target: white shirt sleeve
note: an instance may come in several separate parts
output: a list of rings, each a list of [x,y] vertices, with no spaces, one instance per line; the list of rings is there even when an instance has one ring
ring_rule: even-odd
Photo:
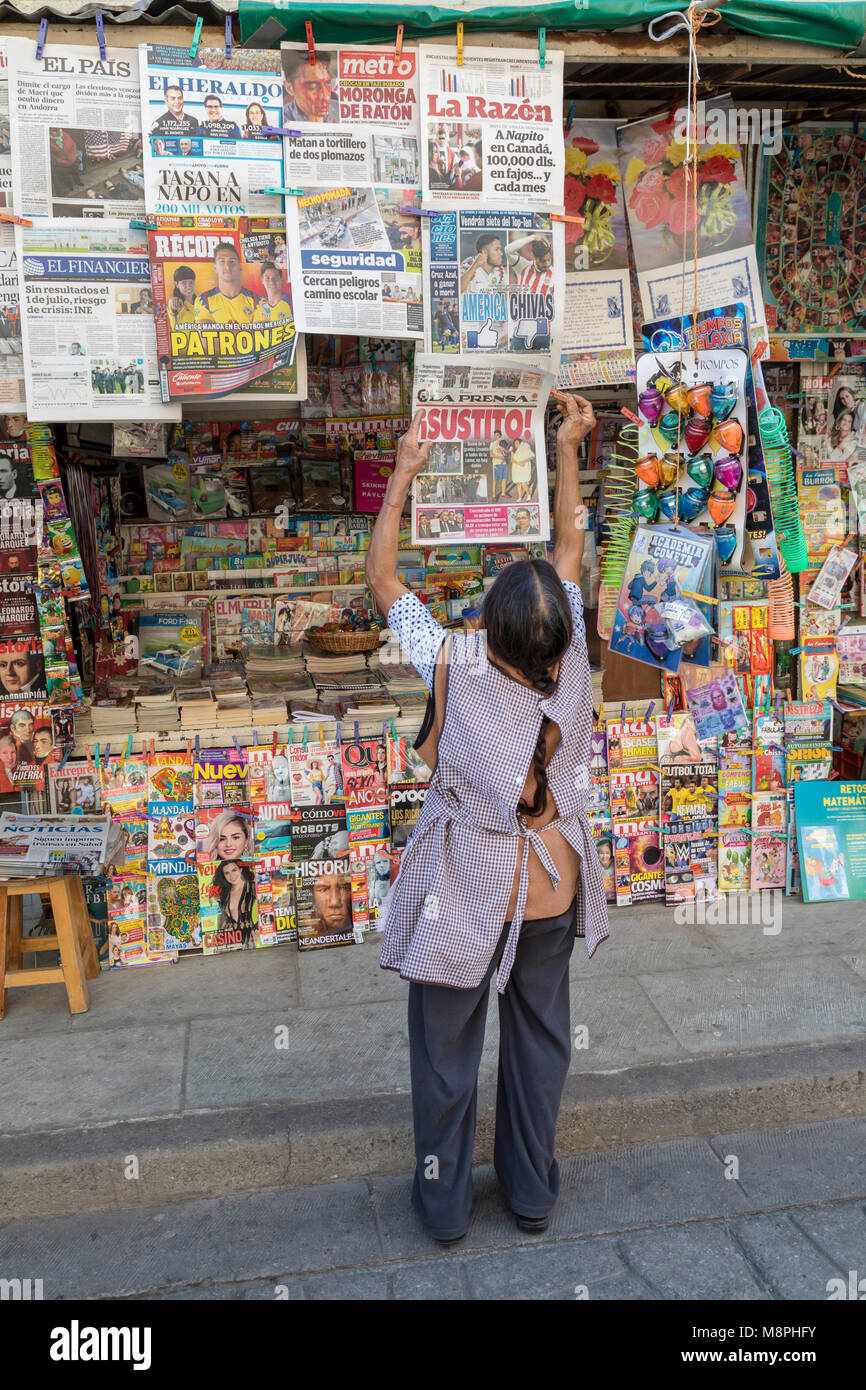
[[[388,614],[388,626],[398,639],[406,659],[414,665],[428,687],[432,689],[436,659],[446,635],[445,629],[433,617],[415,593],[407,592],[393,603]]]
[[[574,639],[585,648],[586,644],[586,636],[584,618],[584,607],[580,587],[572,581],[564,580],[563,585],[569,598],[574,628]]]

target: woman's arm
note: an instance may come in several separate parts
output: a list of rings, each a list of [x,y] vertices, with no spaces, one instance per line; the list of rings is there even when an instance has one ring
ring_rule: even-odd
[[[392,604],[409,590],[398,580],[396,572],[401,514],[412,482],[425,466],[429,452],[430,443],[419,444],[418,437],[422,415],[419,410],[415,415],[409,430],[399,441],[395,468],[388,481],[383,504],[372,533],[365,566],[365,572],[367,583],[381,612],[386,616]]]
[[[553,563],[560,579],[579,583],[580,569],[584,546],[586,523],[586,512],[580,491],[577,446],[596,424],[591,403],[580,395],[565,394],[555,390],[550,393],[561,409],[563,419],[557,433],[556,482],[554,500],[554,544]]]

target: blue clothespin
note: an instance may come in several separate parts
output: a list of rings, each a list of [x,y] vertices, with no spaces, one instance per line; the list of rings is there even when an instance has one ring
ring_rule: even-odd
[[[422,217],[432,217],[436,215],[436,211],[431,209],[420,208],[413,205],[404,205],[401,209],[401,213]]]
[[[570,101],[565,129],[565,134],[568,135],[572,126],[574,120],[575,102]]]
[[[675,696],[672,696],[669,702],[667,713],[667,717],[670,719],[674,711],[675,701],[676,703]]]
[[[356,744],[359,744],[359,722],[355,720],[354,725],[354,740]]]
[[[109,742],[106,746],[105,754],[105,758],[106,762],[110,759],[111,746]]]
[[[234,735],[233,738],[234,748],[240,758],[241,755],[241,751],[238,740],[237,735]]]
[[[647,721],[652,717],[655,706],[655,702],[653,699],[648,707],[645,717]]]
[[[303,134],[301,130],[294,128],[289,128],[278,126],[262,125],[262,134],[293,137],[299,137]]]
[[[65,749],[58,766],[59,771],[66,763],[69,758],[72,751],[72,745],[71,745]]]
[[[195,758],[197,762],[199,760],[200,752],[200,736],[197,734],[195,738],[195,743],[194,747],[195,753]]]
[[[100,59],[104,61],[107,57],[102,12],[97,12],[95,19],[98,46]]]
[[[194,32],[189,52],[191,58],[196,58],[198,47],[203,25],[203,18],[199,17],[196,21]]]
[[[342,726],[341,721],[338,721],[336,727],[336,740],[338,747],[342,744],[341,731]]]
[[[249,190],[252,192],[281,196],[303,196],[305,190],[296,188],[290,188],[279,186],[269,186],[262,188]]]
[[[225,56],[228,61],[231,57],[232,47],[232,27],[231,16],[227,14],[225,22]]]
[[[546,43],[546,28],[539,28],[538,33],[538,41],[539,63],[541,69],[545,69]]]
[[[626,702],[621,702],[621,722],[626,722]]]
[[[153,221],[146,219],[130,219],[128,224],[131,229],[148,230],[156,230],[156,225]]]
[[[47,18],[43,18],[40,23],[37,41],[36,54],[36,61],[42,60],[44,46],[46,39],[48,23]]]

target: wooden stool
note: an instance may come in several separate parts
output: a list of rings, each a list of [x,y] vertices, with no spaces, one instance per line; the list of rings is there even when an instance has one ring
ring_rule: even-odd
[[[51,983],[65,983],[70,1013],[77,1014],[89,1010],[89,995],[86,979],[98,977],[100,969],[81,880],[77,872],[55,876],[13,880],[0,883],[0,1020],[6,1015],[6,989]],[[23,895],[49,896],[56,934],[23,938]],[[22,954],[59,949],[61,960],[60,967],[22,969]]]

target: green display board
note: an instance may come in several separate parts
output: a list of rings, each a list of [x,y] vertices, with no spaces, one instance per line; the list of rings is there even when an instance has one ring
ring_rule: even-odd
[[[648,23],[654,17],[688,6],[665,0],[554,0],[533,6],[518,2],[460,7],[445,5],[408,5],[402,0],[382,0],[372,5],[351,0],[240,0],[239,11],[242,38],[245,42],[269,17],[279,21],[285,32],[270,39],[272,45],[284,39],[304,40],[306,19],[312,20],[315,35],[321,42],[366,43],[393,39],[398,23],[403,23],[405,41],[455,32],[456,22],[464,20],[467,42],[473,31],[530,31],[543,26],[551,31],[608,30]],[[831,3],[826,0],[731,0],[723,8],[724,19],[734,27],[756,35],[850,49],[857,47],[866,29],[866,3]]]

